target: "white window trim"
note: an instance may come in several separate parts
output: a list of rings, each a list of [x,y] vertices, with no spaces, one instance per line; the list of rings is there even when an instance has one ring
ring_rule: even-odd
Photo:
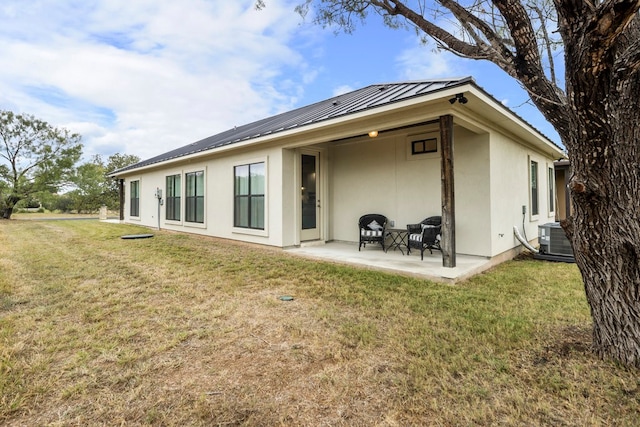
[[[183,170],[178,170],[165,173],[163,180],[164,190],[164,199],[163,203],[165,203],[162,210],[163,219],[165,224],[171,225],[175,225],[179,226],[184,225],[184,220],[185,214],[184,209],[185,199],[184,194],[183,182],[185,182],[185,176]],[[172,220],[166,219],[166,201],[168,192],[166,186],[166,180],[168,176],[180,175],[181,184],[180,187],[180,220]],[[205,203],[206,201],[206,193],[205,195]],[[206,180],[206,174],[205,177]]]
[[[231,217],[232,223],[232,234],[257,236],[262,237],[269,237],[269,159],[267,155],[263,157],[252,158],[232,163],[232,172],[233,178],[231,195],[232,193],[232,201],[231,205],[232,213]],[[264,218],[264,230],[237,227],[234,225],[235,209],[235,167],[253,164],[256,163],[265,163],[265,169]]]
[[[527,183],[529,204],[528,203],[529,217],[530,222],[535,222],[539,220],[541,208],[540,203],[541,202],[540,197],[540,161],[529,156],[528,155],[527,170],[527,175],[528,179]],[[533,215],[532,206],[533,202],[531,181],[531,165],[533,161],[538,165],[537,170],[537,175],[536,179],[537,181],[538,213]]]
[[[189,169],[185,169],[182,174],[182,178],[181,179],[184,192],[181,196],[181,210],[182,226],[190,228],[207,229],[207,212],[208,198],[207,189],[208,171],[206,165],[202,165],[198,167],[193,167]],[[204,202],[203,223],[191,222],[186,220],[186,188],[187,182],[186,175],[190,173],[200,172],[201,170],[204,174],[203,182],[204,186]]]
[[[556,191],[555,176],[555,168],[553,164],[547,163],[547,197],[546,196],[547,201],[547,205],[548,217],[555,217],[558,202],[557,197]],[[553,191],[553,203],[554,209],[551,209],[549,202],[550,189]],[[551,179],[549,183],[549,172],[551,172]]]
[[[141,221],[142,201],[142,176],[130,177],[126,182],[126,195],[125,200],[126,206],[126,210],[128,218],[133,221]],[[138,191],[139,193],[138,198],[139,202],[138,211],[138,216],[131,216],[131,183],[137,181],[138,181]]]

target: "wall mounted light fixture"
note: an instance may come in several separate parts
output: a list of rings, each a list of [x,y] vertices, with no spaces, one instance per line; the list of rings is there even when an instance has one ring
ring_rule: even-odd
[[[369,137],[374,138],[378,136],[378,132],[377,130],[373,130],[368,133]]]

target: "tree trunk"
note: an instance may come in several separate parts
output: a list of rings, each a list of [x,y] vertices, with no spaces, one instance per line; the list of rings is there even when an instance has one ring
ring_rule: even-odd
[[[640,132],[636,124],[640,122],[640,110],[636,105],[640,95],[640,76],[633,66],[625,67],[622,61],[626,43],[621,43],[619,50],[609,52],[605,62],[617,67],[605,67],[602,62],[593,62],[589,54],[593,49],[576,43],[566,49],[567,77],[567,94],[571,110],[572,124],[560,133],[568,152],[572,168],[572,176],[569,185],[574,208],[571,224],[566,229],[572,242],[575,258],[581,272],[593,320],[593,343],[595,352],[603,358],[609,358],[630,366],[640,367],[640,206]],[[637,36],[638,31],[629,31]]]
[[[614,359],[626,365],[640,367],[640,220],[637,203],[640,198],[637,174],[638,162],[632,161],[637,155],[634,144],[626,143],[633,129],[628,129],[621,129],[611,138],[625,143],[615,143],[619,152],[606,161],[607,173],[602,172],[594,157],[601,156],[602,147],[596,146],[590,141],[582,141],[583,148],[579,151],[571,150],[570,159],[574,169],[570,185],[574,208],[571,239],[576,260],[581,272],[593,320],[593,343],[595,352],[601,357]]]
[[[636,174],[637,162],[628,162],[620,155],[610,166],[610,173],[604,174],[593,171],[591,167],[577,166],[571,185],[574,206],[572,242],[576,261],[581,271],[593,320],[593,341],[595,351],[602,357],[615,359],[627,365],[640,367],[640,220],[636,201],[640,199]],[[584,164],[590,160],[588,155],[571,155],[572,165]],[[602,192],[593,192],[594,182],[601,186]],[[602,182],[602,176],[611,177],[611,182]],[[595,146],[591,153],[597,153]]]
[[[2,214],[1,218],[4,219],[10,219],[11,216],[13,212],[13,208],[7,208],[9,207],[2,209]]]
[[[4,219],[10,219],[11,216],[13,212],[15,205],[22,199],[14,195],[11,195],[6,198],[5,202],[4,207],[2,210],[2,214],[1,218]]]

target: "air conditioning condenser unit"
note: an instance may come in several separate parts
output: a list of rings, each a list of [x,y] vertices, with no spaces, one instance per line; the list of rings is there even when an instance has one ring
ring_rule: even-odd
[[[538,228],[539,253],[535,254],[535,258],[554,261],[571,262],[575,262],[572,247],[564,231],[558,222],[541,225]]]

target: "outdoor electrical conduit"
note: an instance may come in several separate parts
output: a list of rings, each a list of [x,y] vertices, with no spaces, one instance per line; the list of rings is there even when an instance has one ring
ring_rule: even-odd
[[[513,231],[515,236],[522,245],[530,251],[535,254],[537,254],[538,250],[531,246],[521,235],[518,230],[517,226],[513,226]]]

